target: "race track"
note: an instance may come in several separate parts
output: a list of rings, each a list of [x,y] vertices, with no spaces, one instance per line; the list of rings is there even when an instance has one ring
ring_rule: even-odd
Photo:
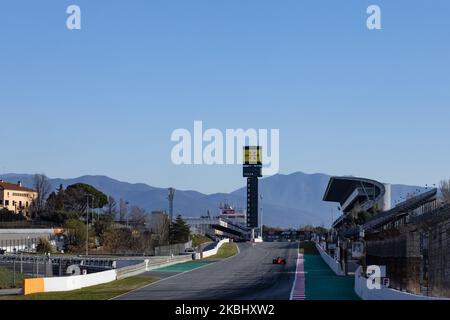
[[[232,258],[207,265],[189,272],[177,274],[161,274],[164,279],[159,282],[117,298],[117,300],[289,300],[294,280],[298,253],[298,243],[265,243],[257,244],[244,243],[239,244],[240,254]],[[279,256],[285,257],[288,263],[284,266],[273,265],[272,260]],[[155,276],[154,272],[150,275]]]

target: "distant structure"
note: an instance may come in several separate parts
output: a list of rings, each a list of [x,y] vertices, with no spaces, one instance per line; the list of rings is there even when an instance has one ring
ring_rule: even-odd
[[[167,213],[167,212],[162,210],[163,211],[152,211],[148,218],[147,226],[150,231],[155,234],[163,234],[166,228],[167,230],[169,217]]]
[[[26,217],[30,217],[30,213],[33,201],[38,197],[38,193],[31,189],[23,187],[20,181],[16,184],[0,180],[0,209],[5,209],[10,211],[16,214],[20,214]]]
[[[247,178],[247,227],[252,229],[252,240],[256,239],[255,238],[255,229],[259,228],[259,189],[258,191],[259,183],[259,178],[262,177],[262,147],[258,146],[246,146],[244,150],[243,177]]]
[[[447,240],[450,228],[450,205],[440,202],[436,188],[408,196],[406,200],[391,208],[390,186],[370,179],[351,177],[332,177],[325,192],[324,201],[339,203],[343,214],[334,223],[328,234],[315,240],[327,256],[325,259],[337,274],[344,275],[355,273],[359,276],[365,277],[368,266],[379,266],[381,270],[380,278],[384,287],[395,290],[396,294],[407,293],[422,296],[450,298],[450,265],[448,258],[450,254],[450,246]]]

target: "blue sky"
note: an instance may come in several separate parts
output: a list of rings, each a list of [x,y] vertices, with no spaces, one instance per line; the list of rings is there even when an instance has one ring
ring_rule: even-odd
[[[206,128],[280,128],[281,150],[280,159],[281,173],[304,172],[364,176],[388,182],[425,185],[449,178],[450,148],[450,2],[443,0],[430,1],[298,0],[238,0],[216,1],[207,0],[113,1],[22,1],[3,2],[0,9],[0,108],[2,151],[0,172],[32,173],[43,172],[52,177],[73,177],[86,174],[102,174],[130,182],[143,182],[162,187],[172,186],[206,192],[230,191],[244,185],[240,166],[174,166],[170,159],[172,130],[179,128],[192,129],[194,120],[202,120]],[[382,9],[382,31],[369,31],[366,27],[366,7],[377,3]],[[82,31],[66,30],[66,7],[71,4],[80,5],[82,12]]]

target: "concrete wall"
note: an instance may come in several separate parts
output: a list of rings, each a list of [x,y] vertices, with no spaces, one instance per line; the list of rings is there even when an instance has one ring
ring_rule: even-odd
[[[382,286],[382,288],[378,290],[376,289],[370,290],[367,285],[367,278],[363,277],[361,273],[361,266],[355,274],[355,292],[361,299],[366,300],[422,300],[443,300],[445,299],[435,298],[429,297],[416,295],[392,289]]]
[[[202,258],[207,258],[216,255],[221,247],[226,243],[229,243],[230,241],[229,239],[225,239],[221,241],[220,241],[214,249],[208,251],[204,251],[202,255]]]
[[[56,292],[61,292],[77,290],[83,288],[108,283],[116,280],[116,269],[102,272],[84,275],[65,277],[44,278],[24,279],[23,290],[24,295],[35,294],[33,293]]]
[[[117,280],[119,280],[138,275],[154,269],[165,267],[180,263],[187,262],[192,260],[192,256],[177,256],[172,258],[166,257],[160,257],[153,259],[149,259],[143,260],[139,263],[118,269],[78,276],[58,277],[46,278],[24,279],[23,290],[24,295],[36,293],[53,292],[63,292],[76,290],[87,287],[108,283]]]
[[[324,249],[319,245],[316,243],[317,250],[318,250],[322,258],[325,262],[333,271],[336,275],[340,276],[344,276],[345,274],[341,267],[340,263],[326,253]]]
[[[44,278],[44,292],[58,292],[71,291],[81,289],[87,287],[108,283],[116,280],[116,269],[107,271],[85,275],[74,276],[66,277],[48,278]]]
[[[147,271],[148,260],[143,261],[145,262],[141,262],[137,264],[127,266],[116,270],[117,278],[117,280],[119,280],[139,275]]]

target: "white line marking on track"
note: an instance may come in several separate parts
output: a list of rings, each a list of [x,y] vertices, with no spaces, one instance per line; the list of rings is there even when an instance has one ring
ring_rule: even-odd
[[[238,245],[236,245],[238,253],[235,255],[222,260],[211,263],[191,270],[188,270],[170,277],[159,280],[155,282],[149,284],[143,287],[138,288],[120,295],[116,297],[109,299],[110,301],[118,299],[127,295],[138,291],[157,284],[177,277],[182,275],[188,273],[205,268],[211,266],[215,265],[218,263],[226,261],[236,257],[240,255],[241,252]]]

